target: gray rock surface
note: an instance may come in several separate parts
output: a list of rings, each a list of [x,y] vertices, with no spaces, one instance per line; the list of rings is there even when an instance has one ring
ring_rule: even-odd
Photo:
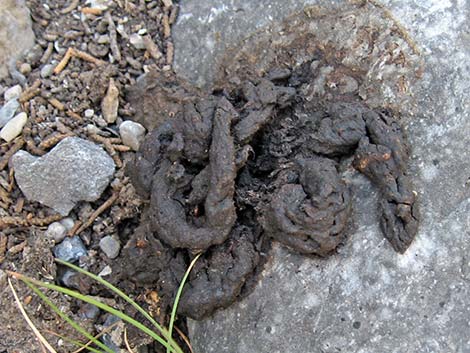
[[[377,192],[363,176],[351,172],[346,176],[354,189],[356,230],[337,254],[326,259],[310,258],[295,254],[278,245],[274,247],[271,259],[253,293],[240,302],[202,322],[190,321],[189,326],[193,348],[197,353],[356,352],[470,352],[470,256],[469,228],[470,224],[470,190],[468,182],[470,166],[467,150],[469,145],[470,71],[468,60],[470,53],[470,5],[467,1],[415,0],[379,0],[403,26],[421,49],[425,63],[423,77],[415,83],[415,105],[405,123],[413,149],[411,169],[422,204],[422,221],[419,235],[405,255],[396,254],[383,238],[378,227],[376,210]],[[281,18],[306,4],[318,3],[327,4],[333,1],[303,1],[263,0],[256,2],[237,0],[189,0],[183,2],[178,22],[174,32],[176,67],[179,73],[202,85],[207,84],[213,77],[211,70],[225,48],[270,22]]]
[[[0,0],[0,78],[3,78],[8,75],[8,66],[34,45],[34,34],[32,30],[32,25],[29,11],[25,5],[24,0]]]
[[[80,257],[87,255],[87,251],[85,246],[82,241],[77,235],[73,237],[69,237],[65,238],[62,242],[54,247],[54,255],[55,257],[68,262],[74,262],[78,261]]]
[[[101,249],[106,255],[108,258],[112,259],[116,258],[119,254],[120,248],[120,243],[116,239],[111,236],[105,236],[100,240],[99,245]]]
[[[52,208],[63,215],[67,215],[78,201],[94,201],[98,199],[110,181],[114,173],[114,161],[101,147],[87,140],[75,137],[70,137],[63,140],[48,153],[41,157],[35,157],[25,151],[19,151],[12,157],[11,162],[15,171],[15,179],[27,199],[41,203]]]

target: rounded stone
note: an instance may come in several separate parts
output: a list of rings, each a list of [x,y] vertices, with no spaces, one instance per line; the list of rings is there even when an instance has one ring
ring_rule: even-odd
[[[135,151],[138,151],[141,143],[144,139],[146,130],[141,124],[128,120],[120,124],[119,129],[122,141],[125,145],[131,148]]]
[[[82,241],[77,235],[73,237],[68,237],[64,239],[61,243],[54,247],[54,256],[59,259],[63,260],[67,262],[75,262],[79,260],[83,256],[87,256],[87,251],[85,246]]]
[[[120,249],[120,245],[119,241],[118,241],[111,236],[105,236],[105,237],[101,239],[99,245],[101,249],[106,255],[107,257],[111,259],[115,259],[119,254]]]
[[[65,236],[66,236],[67,230],[65,226],[59,222],[52,222],[48,227],[45,233],[46,237],[53,239],[56,244],[59,243],[64,240]]]
[[[9,101],[13,99],[18,99],[20,96],[22,92],[22,88],[20,85],[16,85],[11,87],[5,91],[4,96],[5,101]]]
[[[12,119],[6,124],[5,125],[0,132],[0,137],[6,141],[9,142],[11,141],[21,134],[23,128],[27,122],[27,114],[23,112],[22,112],[16,116]]]

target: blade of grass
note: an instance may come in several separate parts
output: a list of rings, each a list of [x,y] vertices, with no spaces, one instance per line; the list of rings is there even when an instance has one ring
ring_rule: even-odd
[[[174,326],[174,328],[180,336],[187,346],[190,352],[190,353],[194,353],[194,351],[187,336],[176,326]]]
[[[104,344],[98,340],[93,337],[90,333],[85,330],[66,314],[57,307],[37,286],[35,285],[45,287],[41,285],[45,283],[31,279],[25,276],[21,276],[24,278],[18,278],[21,280],[37,294],[52,310],[70,325],[78,332],[88,339],[92,341],[97,346],[103,350],[108,353],[114,353],[114,351],[109,348]]]
[[[103,351],[96,349],[92,347],[89,347],[89,343],[88,346],[84,343],[70,338],[59,334],[56,332],[48,330],[45,330],[50,334],[56,336],[62,339],[63,340],[73,344],[77,346],[81,347],[80,350],[87,349],[92,352],[95,353],[103,353]]]
[[[45,346],[50,353],[57,353],[56,351],[49,343],[39,331],[33,323],[27,314],[22,304],[12,283],[10,278],[8,278],[8,282],[13,295],[20,311],[28,325],[30,327],[37,338],[42,345]]]
[[[185,273],[181,282],[178,289],[174,302],[170,319],[169,327],[168,329],[170,337],[172,336],[172,332],[176,315],[177,309],[179,302],[184,286],[191,271],[197,261],[202,254],[203,253],[198,253],[195,257],[191,262]],[[167,348],[167,353],[170,353],[168,349]]]
[[[23,281],[27,284],[29,283],[65,294],[82,301],[93,305],[127,322],[148,335],[168,349],[169,348],[171,352],[179,353],[183,353],[182,349],[175,343],[176,348],[169,344],[156,333],[141,323],[122,312],[92,298],[69,289],[52,284],[36,280],[15,272],[7,271],[10,275]],[[54,305],[43,293],[39,291],[42,295],[41,298],[47,302],[49,302]],[[93,336],[88,334],[87,338],[91,340]],[[58,315],[66,315],[61,313]]]
[[[77,266],[67,262],[60,259],[55,259],[55,261],[74,270],[87,276],[95,280],[112,291],[120,297],[130,304],[155,326],[155,327],[162,335],[175,349],[178,353],[182,353],[181,349],[176,342],[172,338],[168,330],[164,328],[159,324],[156,321],[150,314],[127,295],[119,289],[104,279]]]

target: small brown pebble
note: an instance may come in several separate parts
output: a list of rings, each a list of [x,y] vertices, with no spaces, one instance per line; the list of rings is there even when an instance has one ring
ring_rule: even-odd
[[[109,82],[108,89],[106,95],[103,99],[101,104],[102,114],[104,119],[109,123],[113,123],[116,122],[119,105],[119,91],[115,84],[113,79],[111,78]]]

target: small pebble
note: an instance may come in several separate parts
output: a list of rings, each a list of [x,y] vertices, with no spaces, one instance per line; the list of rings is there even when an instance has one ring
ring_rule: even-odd
[[[146,49],[143,37],[138,34],[139,33],[135,33],[129,36],[130,45],[131,44],[135,48],[141,50]]]
[[[86,109],[84,112],[85,117],[88,118],[92,118],[94,114],[94,110],[92,109]]]
[[[111,3],[111,0],[87,0],[86,4],[89,4],[90,7],[96,9],[98,9],[104,11],[108,9]]]
[[[47,78],[52,75],[53,71],[55,67],[55,65],[50,64],[46,64],[48,65],[45,65],[41,68],[40,75],[43,78]]]
[[[4,96],[5,101],[9,101],[14,99],[18,99],[20,96],[22,92],[22,88],[20,85],[16,85],[10,88],[5,91]]]
[[[134,151],[138,151],[141,143],[144,139],[146,130],[141,124],[128,120],[119,125],[119,131],[124,145],[131,147]]]
[[[28,75],[32,70],[32,68],[30,64],[28,63],[22,63],[19,69],[20,73],[24,75]]]
[[[78,273],[75,271],[68,268],[66,268],[64,272],[58,277],[59,282],[63,285],[69,288],[72,288],[79,289],[78,282],[79,282],[78,277]]]
[[[116,258],[119,254],[120,248],[120,243],[111,236],[106,236],[100,240],[99,245],[101,249],[106,255],[108,258],[112,259]]]
[[[59,243],[64,240],[65,236],[66,236],[67,230],[65,226],[59,222],[52,222],[48,227],[45,233],[45,236],[51,239],[53,239],[56,244]]]
[[[112,272],[112,268],[108,265],[106,265],[103,269],[98,275],[100,277],[102,277],[110,275]]]
[[[75,222],[72,217],[67,217],[60,220],[60,224],[61,224],[65,227],[67,231],[70,231],[74,226]]]
[[[20,105],[18,101],[15,99],[11,100],[9,100],[0,110],[0,128],[4,126],[5,126],[6,123],[12,119]]]
[[[119,91],[115,84],[113,79],[110,79],[106,95],[103,99],[101,104],[102,114],[104,119],[109,123],[113,123],[116,121],[118,112],[119,104]]]
[[[100,129],[96,126],[92,124],[87,124],[89,125],[86,125],[85,129],[88,135],[89,134],[98,134],[100,133]]]
[[[77,235],[73,237],[67,237],[59,244],[54,247],[54,253],[55,257],[68,262],[74,262],[78,261],[80,257],[87,255],[87,251],[82,241]]]
[[[20,135],[27,121],[27,117],[26,113],[22,112],[9,121],[2,129],[0,132],[0,137],[6,141],[9,142],[11,141],[19,135]]]
[[[100,309],[97,307],[93,305],[88,303],[83,303],[85,304],[82,304],[78,312],[79,316],[84,319],[95,320],[97,319],[100,313]]]

